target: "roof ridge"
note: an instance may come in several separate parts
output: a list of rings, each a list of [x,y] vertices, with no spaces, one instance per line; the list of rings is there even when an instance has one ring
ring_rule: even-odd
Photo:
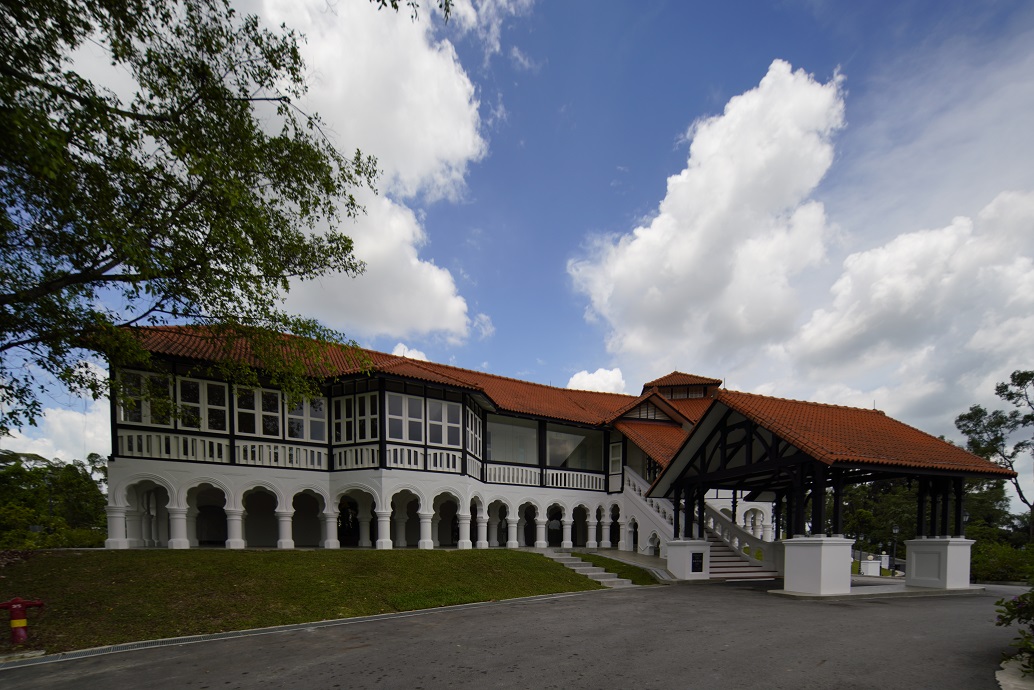
[[[727,395],[742,396],[793,403],[810,406],[831,408],[873,413],[887,417],[885,411],[878,409],[872,409],[853,406],[796,399],[729,389],[720,389],[715,393],[719,397]]]

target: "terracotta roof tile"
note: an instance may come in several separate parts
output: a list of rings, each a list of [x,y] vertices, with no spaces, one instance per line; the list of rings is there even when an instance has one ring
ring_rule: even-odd
[[[681,448],[690,433],[679,425],[663,422],[620,419],[614,423],[614,427],[619,431],[624,434],[662,467],[666,468]]]
[[[698,422],[711,403],[711,398],[689,398],[685,399],[669,399],[666,401],[689,421],[694,424]]]
[[[672,372],[653,381],[646,383],[643,387],[644,391],[650,388],[659,387],[697,385],[703,385],[716,386],[722,383],[721,379],[716,379],[675,371]]]
[[[986,475],[1015,476],[1011,471],[976,456],[960,448],[889,417],[880,411],[784,399],[725,390],[716,392],[715,399],[758,423],[817,459],[831,465],[837,463],[858,463],[908,468],[970,472]]]

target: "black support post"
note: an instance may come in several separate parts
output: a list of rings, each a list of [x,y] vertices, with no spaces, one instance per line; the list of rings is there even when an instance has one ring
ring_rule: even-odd
[[[698,538],[702,540],[706,539],[705,528],[705,499],[707,488],[702,484],[698,486],[697,501],[697,505],[698,517],[697,521],[698,529]]]
[[[954,516],[955,526],[954,535],[961,538],[965,536],[964,511],[964,500],[965,496],[964,481],[963,477],[957,477],[952,479],[954,486]]]
[[[826,531],[825,520],[826,514],[825,489],[828,466],[820,462],[815,462],[812,467],[812,486],[811,490],[812,512],[811,518],[812,536],[818,536],[824,535]]]
[[[842,502],[843,480],[843,469],[837,468],[832,470],[833,502],[832,527],[832,533],[835,535],[843,535],[843,507]]]
[[[951,481],[947,477],[939,480],[941,488],[941,502],[940,507],[941,511],[940,518],[940,529],[939,536],[944,537],[948,537],[951,533],[949,521],[949,502],[951,490]]]
[[[674,528],[673,533],[673,540],[680,540],[680,517],[682,498],[682,487],[680,483],[676,483],[674,489],[674,498],[673,502],[674,506],[674,517],[673,524]]]
[[[927,528],[927,513],[926,511],[929,485],[928,484],[928,479],[920,477],[918,481],[916,535],[919,537],[926,536]]]

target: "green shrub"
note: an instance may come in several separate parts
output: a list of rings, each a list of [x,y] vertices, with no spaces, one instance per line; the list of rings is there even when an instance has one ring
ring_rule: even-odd
[[[971,555],[971,579],[975,581],[1026,581],[1031,579],[1034,574],[1034,549],[1018,549],[1004,543],[986,542],[978,542],[974,545]]]
[[[1024,676],[1034,672],[1034,589],[1011,599],[1002,598],[996,602],[998,615],[996,619],[996,626],[1007,626],[1015,622],[1021,626],[1012,645],[1018,649],[1017,657],[1021,660],[1021,669]]]

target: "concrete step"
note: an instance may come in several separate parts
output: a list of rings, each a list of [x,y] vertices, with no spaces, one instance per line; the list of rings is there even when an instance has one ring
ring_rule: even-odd
[[[565,566],[575,572],[595,581],[608,588],[620,588],[634,586],[630,579],[618,578],[616,574],[608,572],[602,567],[596,566],[568,553],[560,553],[547,551],[542,554]]]

